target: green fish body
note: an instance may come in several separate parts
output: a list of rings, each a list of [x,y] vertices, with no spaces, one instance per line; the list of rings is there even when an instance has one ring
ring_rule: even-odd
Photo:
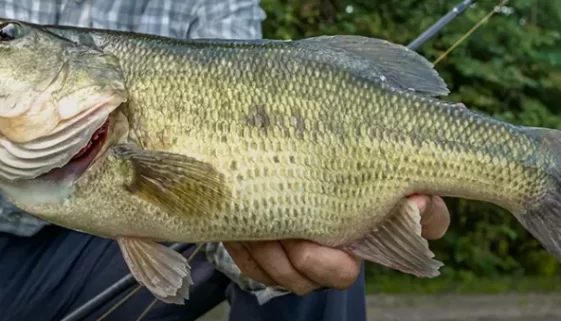
[[[61,165],[61,169],[32,179],[9,181],[0,186],[14,203],[34,215],[66,227],[117,240],[134,276],[164,302],[181,303],[191,282],[186,262],[156,241],[199,243],[203,242],[305,239],[352,252],[360,257],[408,273],[428,277],[438,276],[439,263],[420,234],[420,212],[406,197],[415,193],[465,198],[491,202],[508,210],[554,255],[561,260],[559,229],[561,225],[560,157],[561,135],[553,129],[529,128],[505,123],[435,97],[449,93],[445,84],[429,62],[409,49],[383,40],[354,36],[328,36],[292,41],[177,40],[121,32],[20,24],[22,28],[59,37],[61,42],[83,46],[112,57],[121,73],[116,79],[125,88],[121,105],[112,108],[93,156],[86,162]],[[143,253],[150,253],[151,267],[174,280],[162,285],[150,280],[154,274],[137,262]],[[170,266],[184,266],[179,272],[170,270]]]

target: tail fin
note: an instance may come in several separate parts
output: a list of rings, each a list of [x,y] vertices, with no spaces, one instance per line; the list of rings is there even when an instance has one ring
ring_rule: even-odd
[[[561,131],[543,128],[527,128],[527,132],[541,144],[540,149],[548,160],[546,161],[547,167],[543,169],[547,177],[545,180],[545,188],[542,188],[543,192],[534,197],[523,210],[517,211],[513,213],[524,227],[541,243],[543,247],[555,257],[561,263]]]

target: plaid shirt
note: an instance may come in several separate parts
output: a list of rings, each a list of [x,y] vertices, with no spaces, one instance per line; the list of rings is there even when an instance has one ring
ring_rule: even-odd
[[[259,4],[259,0],[49,0],[0,0],[0,17],[42,24],[53,24],[130,31],[159,35],[176,38],[215,38],[248,39],[261,38],[261,23],[265,18],[265,14]],[[221,243],[207,244],[206,251],[207,257],[219,270],[227,275],[243,289],[253,292],[262,304],[273,297],[286,293],[263,285],[243,276]],[[18,209],[10,203],[0,193],[0,231],[22,236],[32,236],[48,224]]]

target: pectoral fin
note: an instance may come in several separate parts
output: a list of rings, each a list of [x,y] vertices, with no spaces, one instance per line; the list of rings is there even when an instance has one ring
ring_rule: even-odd
[[[405,273],[413,274],[419,277],[435,277],[439,275],[439,268],[444,264],[433,259],[434,255],[429,248],[427,240],[421,236],[420,212],[414,201],[407,199],[403,199],[396,206],[386,221],[374,231],[367,235],[362,239],[348,246],[345,249],[368,261],[372,261]]]
[[[140,149],[131,144],[122,144],[113,149],[114,155],[131,160],[134,171],[134,177],[128,189],[133,193],[146,200],[161,207],[165,210],[177,215],[209,215],[217,212],[231,194],[229,193],[222,174],[209,164],[183,155],[161,151],[145,150]]]
[[[186,258],[174,250],[152,241],[128,237],[124,237],[116,239],[120,248],[124,258],[132,274],[139,283],[147,288],[155,297],[164,302],[168,303],[183,304],[185,299],[189,299],[189,286],[193,284],[190,273],[190,267]]]

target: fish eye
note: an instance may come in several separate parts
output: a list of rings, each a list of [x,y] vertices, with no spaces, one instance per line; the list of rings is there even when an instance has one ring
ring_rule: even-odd
[[[19,38],[23,36],[22,27],[20,24],[13,22],[6,22],[8,23],[4,23],[0,24],[0,42],[4,42],[13,40]]]

